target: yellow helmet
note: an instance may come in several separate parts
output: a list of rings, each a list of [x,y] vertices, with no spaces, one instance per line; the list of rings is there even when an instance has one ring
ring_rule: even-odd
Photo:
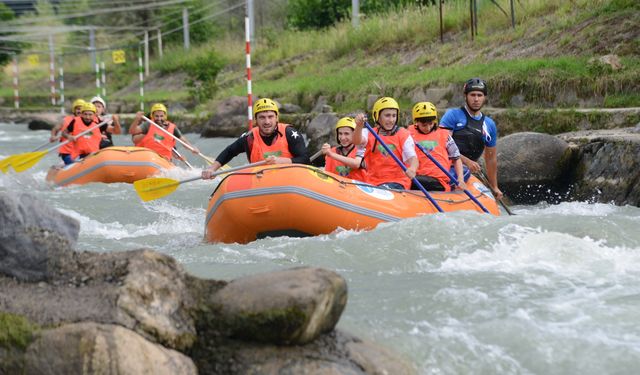
[[[339,128],[343,127],[347,127],[351,128],[355,130],[356,126],[356,123],[354,119],[350,117],[343,117],[337,121],[335,128],[336,132]]]
[[[343,127],[348,127],[354,130],[355,130],[356,126],[356,123],[354,119],[350,117],[343,117],[337,121],[335,128],[336,136],[336,142],[340,145],[340,141],[338,135],[338,129],[342,128]]]
[[[261,112],[270,111],[274,111],[276,114],[276,116],[279,116],[279,111],[278,106],[274,100],[267,98],[264,98],[257,100],[253,107],[253,115],[255,119],[256,115]]]
[[[87,103],[82,99],[77,99],[73,102],[72,106],[72,110],[74,110],[78,107],[80,107],[84,104]]]
[[[430,102],[419,102],[414,105],[412,112],[412,116],[413,122],[420,118],[426,118],[433,119],[437,121],[437,111],[435,105]]]
[[[152,116],[154,112],[159,111],[163,111],[165,114],[166,117],[169,114],[165,105],[161,103],[155,103],[151,108],[150,113]]]
[[[91,103],[86,102],[82,104],[81,109],[82,112],[89,111],[96,113],[97,112],[96,109],[95,105]]]
[[[395,109],[399,112],[399,106],[395,99],[388,97],[382,97],[375,102],[373,106],[372,113],[373,118],[375,122],[378,122],[380,112],[385,109]]]

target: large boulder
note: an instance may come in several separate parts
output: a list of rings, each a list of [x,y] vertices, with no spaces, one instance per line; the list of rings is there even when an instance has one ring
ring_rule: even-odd
[[[2,192],[0,196],[0,273],[22,280],[37,281],[45,279],[51,267],[51,261],[61,257],[67,257],[76,243],[79,231],[79,224],[76,220],[69,217],[48,206],[44,202],[32,195],[24,193],[13,194]]]
[[[29,346],[24,357],[24,375],[55,375],[60,374],[143,375],[194,375],[198,373],[193,361],[182,353],[154,344],[128,329],[115,325],[107,325],[88,322],[64,325],[58,328],[43,331],[38,339]]]
[[[247,97],[234,96],[219,103],[216,107],[214,114],[210,120],[206,122],[201,132],[201,136],[206,137],[236,137],[246,131],[248,122],[247,117]]]
[[[346,304],[347,296],[346,281],[336,273],[318,268],[301,267],[288,270],[245,277],[233,280],[214,295],[211,304],[220,308],[220,323],[226,331],[227,336],[248,340],[293,345],[305,344],[313,340],[323,333],[330,331],[335,327]]]
[[[334,129],[335,125],[339,119],[335,113],[320,113],[319,115],[315,116],[307,126],[306,131],[306,136],[309,141],[307,147],[310,156],[321,149],[323,143],[329,143],[335,146],[335,133]],[[324,156],[320,156],[320,161]]]
[[[51,260],[54,265],[46,282],[26,283],[7,277],[0,277],[0,310],[21,315],[38,324],[48,326],[83,321],[90,321],[107,324],[118,324],[133,330],[150,340],[178,350],[187,350],[195,340],[195,324],[189,312],[193,309],[191,296],[185,285],[185,273],[173,258],[147,250],[125,252],[97,254],[84,252],[73,253],[73,257]]]
[[[510,135],[500,139],[497,146],[498,154],[498,179],[501,190],[517,203],[534,203],[540,201],[556,202],[565,196],[571,176],[571,150],[566,142],[556,137],[547,134],[528,132],[523,132]]]
[[[373,343],[361,340],[340,330],[334,330],[305,345],[285,346],[227,340],[219,343],[205,352],[199,353],[193,358],[202,374],[263,374],[267,375],[290,374],[360,375],[365,374],[379,375],[392,374],[411,375],[416,373],[415,367],[405,359],[390,351],[380,347]]]
[[[575,132],[558,135],[564,140],[574,145],[578,149],[574,168],[575,174],[571,198],[581,200],[605,202],[614,202],[621,205],[625,204],[640,206],[640,161],[638,157],[640,153],[640,135],[635,128]]]
[[[63,116],[59,114],[46,113],[35,115],[28,123],[28,128],[31,130],[50,130],[58,124],[62,122]]]

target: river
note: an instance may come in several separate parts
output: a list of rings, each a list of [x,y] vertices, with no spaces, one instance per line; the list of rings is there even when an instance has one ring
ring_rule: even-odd
[[[29,191],[80,222],[81,228],[78,249],[105,252],[149,247],[174,257],[191,273],[201,277],[228,280],[245,275],[305,265],[332,269],[348,280],[349,301],[337,327],[390,348],[414,363],[422,374],[611,374],[635,373],[640,366],[640,237],[640,208],[581,202],[512,207],[516,215],[496,217],[468,212],[431,215],[383,225],[370,232],[349,231],[308,238],[268,238],[245,245],[203,243],[205,208],[215,184],[211,181],[197,181],[184,184],[168,197],[143,204],[129,184],[95,184],[51,189],[45,182],[46,169],[59,160],[53,153],[24,173],[0,175],[0,191]],[[32,150],[47,140],[47,131],[28,131],[25,125],[0,124],[0,157]],[[206,154],[213,157],[233,139],[205,139],[190,133],[186,136]],[[175,170],[170,177],[185,178],[198,175],[199,171]],[[116,145],[131,145],[129,137],[115,136]],[[201,167],[205,163],[185,150],[191,162]],[[238,157],[231,166],[246,163],[245,157]]]

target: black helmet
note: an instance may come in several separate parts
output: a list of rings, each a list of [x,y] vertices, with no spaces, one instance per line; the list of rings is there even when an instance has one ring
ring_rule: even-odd
[[[473,91],[479,91],[483,92],[484,95],[487,95],[487,85],[485,81],[479,78],[474,78],[467,80],[464,86],[464,90],[463,90],[465,95]]]

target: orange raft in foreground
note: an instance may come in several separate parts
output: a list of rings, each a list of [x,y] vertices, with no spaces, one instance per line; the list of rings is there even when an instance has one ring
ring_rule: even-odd
[[[375,187],[335,175],[310,166],[296,164],[261,166],[227,175],[216,188],[209,202],[205,223],[205,239],[210,242],[247,243],[260,238],[283,235],[292,236],[310,236],[330,233],[339,228],[350,230],[369,230],[384,222],[392,222],[421,215],[439,212],[420,191],[398,191]],[[483,212],[464,192],[432,192],[431,195],[445,212],[464,210]],[[499,215],[499,209],[489,189],[473,176],[467,183],[468,191],[494,215]]]
[[[95,182],[112,183],[130,183],[159,174],[161,170],[173,168],[174,165],[155,152],[145,147],[108,147],[88,156],[81,161],[62,167],[51,167],[45,180],[57,186],[77,185]]]

